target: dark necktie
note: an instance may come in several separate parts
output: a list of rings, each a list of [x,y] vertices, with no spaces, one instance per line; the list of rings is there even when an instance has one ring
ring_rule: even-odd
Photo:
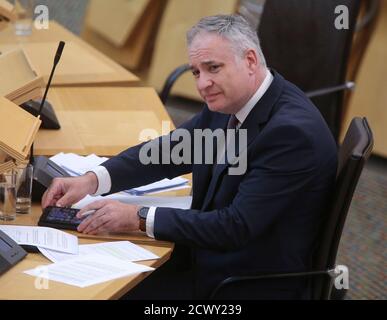
[[[234,114],[232,114],[229,119],[227,126],[227,129],[236,129],[239,122],[237,118]]]
[[[232,130],[237,128],[238,123],[239,125],[239,121],[237,118],[233,113],[229,118],[226,129],[230,129]],[[227,147],[227,130],[226,130],[225,143],[225,144],[222,150],[217,150],[217,153],[220,152],[222,158],[223,157],[224,157]],[[216,164],[217,166],[216,160],[215,162],[212,169],[215,170]],[[223,159],[224,162],[224,158]]]

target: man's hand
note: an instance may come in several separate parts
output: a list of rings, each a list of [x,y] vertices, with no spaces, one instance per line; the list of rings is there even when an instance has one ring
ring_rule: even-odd
[[[139,230],[139,218],[137,214],[138,206],[123,203],[113,200],[98,200],[86,206],[77,214],[77,218],[82,218],[83,213],[91,210],[95,210],[95,212],[89,216],[79,225],[77,231],[88,234],[95,234],[105,232],[122,232],[135,231]]]
[[[98,187],[98,180],[96,176],[93,172],[89,172],[84,175],[79,177],[63,178],[55,178],[50,186],[43,195],[41,204],[43,209],[49,206],[54,206],[54,205],[63,207],[66,206],[70,206],[84,198],[86,195],[95,193]]]

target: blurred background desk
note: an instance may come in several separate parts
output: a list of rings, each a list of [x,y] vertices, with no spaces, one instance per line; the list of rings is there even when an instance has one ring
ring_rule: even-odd
[[[145,129],[155,129],[161,136],[162,121],[170,121],[171,129],[173,129],[173,125],[168,114],[154,89],[150,88],[131,87],[127,88],[117,87],[80,87],[76,88],[70,87],[55,87],[50,90],[48,100],[53,104],[61,126],[61,130],[50,130],[40,129],[34,145],[34,154],[50,156],[62,152],[71,152],[83,155],[94,153],[100,156],[113,156],[129,147],[140,143],[139,138],[141,131]]]
[[[20,37],[16,36],[12,25],[8,25],[0,34],[0,52],[4,52],[19,47],[24,48],[29,58],[31,63],[39,75],[43,76],[46,82],[52,67],[54,57],[58,43],[61,39],[66,42],[62,57],[52,81],[52,85],[105,85],[109,84],[122,85],[134,85],[139,82],[139,78],[76,36],[54,21],[50,21],[49,29],[45,30],[38,30],[34,28],[31,36],[25,37]]]

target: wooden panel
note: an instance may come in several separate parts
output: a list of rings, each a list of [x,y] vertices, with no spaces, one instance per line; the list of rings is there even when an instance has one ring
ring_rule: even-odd
[[[151,66],[149,76],[147,83],[160,91],[165,80],[171,71],[177,67],[188,62],[188,56],[186,46],[186,33],[201,17],[217,14],[228,14],[236,12],[238,0],[199,0],[193,1],[183,0],[169,0],[162,20],[156,42],[154,54],[152,58]],[[173,92],[180,95],[191,98],[200,99],[199,95],[197,94],[195,84],[192,75],[188,73],[180,78],[174,87]]]
[[[68,61],[64,63],[67,67],[61,70],[62,74],[54,76],[52,83],[54,85],[60,85],[101,84],[113,84],[118,83],[122,85],[133,85],[138,84],[139,80],[136,76],[125,69],[106,56],[95,49],[64,28],[54,21],[50,21],[49,29],[45,30],[38,30],[33,28],[32,35],[28,37],[16,37],[12,24],[0,33],[0,44],[10,44],[29,47],[32,53],[31,62],[32,66],[38,66],[46,81],[47,81],[53,63],[56,47],[53,43],[57,43],[61,40],[69,43],[69,47],[65,46],[62,58],[67,56]],[[89,69],[85,70],[91,64],[95,64],[99,65],[97,73],[89,74]],[[61,68],[62,60],[58,65],[58,69]],[[65,70],[70,70],[71,75],[67,74]],[[69,64],[78,66],[69,67]],[[77,70],[80,65],[80,72]],[[90,59],[91,62],[86,62]]]
[[[101,35],[111,43],[118,47],[122,47],[129,37],[139,20],[150,0],[138,0],[134,1],[122,0],[112,0],[108,1],[104,0],[90,0],[86,16],[86,24],[94,31]]]
[[[136,27],[132,31],[123,45],[118,47],[111,43],[106,38],[95,31],[89,25],[87,19],[86,21],[81,35],[83,39],[108,56],[120,64],[132,70],[137,70],[148,66],[153,47],[154,40],[157,33],[157,27],[165,6],[166,0],[151,0],[145,10]]]
[[[73,84],[85,82],[93,82],[94,78],[102,77],[106,75],[114,75],[115,71],[111,67],[88,52],[75,43],[68,40],[64,49],[61,60],[56,69],[55,74],[55,79],[57,83],[69,83]],[[41,43],[31,43],[18,45],[12,44],[0,44],[0,51],[5,52],[12,51],[19,47],[23,49],[29,58],[36,72],[44,77],[45,82],[47,82],[52,68],[53,58],[58,46],[58,42],[43,42]],[[47,61],[52,61],[52,63],[47,63]]]
[[[372,130],[374,134],[374,153],[383,157],[387,157],[387,86],[387,65],[386,61],[387,53],[387,1],[381,1],[381,11],[377,25],[366,52],[356,80],[356,88],[351,98],[342,129],[342,138],[347,130],[352,118],[356,116],[366,116],[369,121]]]
[[[1,150],[12,158],[20,162],[26,159],[30,151],[31,145],[35,139],[41,122],[41,120],[20,108],[15,104],[5,98],[0,97],[0,150]]]

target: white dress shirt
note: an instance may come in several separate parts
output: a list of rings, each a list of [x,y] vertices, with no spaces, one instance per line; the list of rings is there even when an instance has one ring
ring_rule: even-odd
[[[273,76],[269,70],[267,70],[265,78],[261,85],[250,99],[242,109],[238,111],[235,115],[239,122],[237,128],[241,126],[253,108],[258,102],[267,90],[271,84],[273,80]],[[97,191],[93,195],[95,196],[107,193],[111,190],[111,178],[109,173],[106,168],[102,166],[99,166],[89,171],[96,173],[98,181],[98,186]],[[148,236],[154,238],[154,221],[157,207],[150,207],[148,213],[146,221],[146,232]]]

